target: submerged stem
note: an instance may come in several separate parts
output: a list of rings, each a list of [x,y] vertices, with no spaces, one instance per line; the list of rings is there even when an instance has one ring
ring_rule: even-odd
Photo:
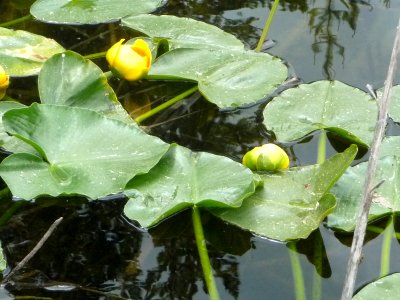
[[[32,15],[27,15],[16,19],[5,22],[0,24],[0,27],[7,27],[24,22],[33,19]]]
[[[326,140],[327,138],[326,133],[324,129],[322,129],[321,132],[319,140],[318,149],[317,163],[320,164],[322,164],[326,159]]]
[[[275,0],[272,7],[269,15],[266,21],[263,31],[259,40],[257,46],[255,50],[256,52],[260,52],[262,48],[263,44],[267,37],[268,32],[273,19],[275,13],[279,3],[279,0]]]
[[[198,90],[198,86],[195,86],[178,95],[164,103],[139,116],[134,120],[138,123],[140,123],[152,116],[165,109],[171,106],[177,102],[183,99],[192,94]]]
[[[209,258],[203,231],[199,210],[197,206],[193,206],[192,215],[192,219],[196,242],[197,247],[200,258],[201,265],[203,270],[204,277],[209,295],[211,300],[219,300],[219,296],[214,277],[212,270],[211,264]]]
[[[384,233],[382,244],[381,257],[381,264],[380,277],[383,277],[389,274],[390,270],[390,262],[391,244],[393,236],[393,227],[394,215],[392,214],[388,221],[386,229]]]
[[[302,270],[297,250],[296,244],[293,242],[287,244],[287,246],[290,250],[289,249],[289,254],[292,270],[293,275],[296,300],[305,300],[306,298],[305,294],[304,281]]]

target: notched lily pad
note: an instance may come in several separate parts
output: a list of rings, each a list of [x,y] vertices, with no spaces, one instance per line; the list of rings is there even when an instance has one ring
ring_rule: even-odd
[[[310,84],[302,84],[295,88],[289,89],[283,92],[272,100],[265,108],[264,113],[264,123],[267,129],[273,131],[280,142],[287,142],[297,140],[314,131],[320,129],[324,129],[334,133],[351,142],[367,147],[371,144],[377,116],[377,103],[367,93],[338,81],[318,81]]]
[[[123,17],[130,15],[134,15],[152,12],[157,8],[163,5],[166,2],[162,0],[117,0],[119,1],[111,0],[37,0],[31,7],[30,12],[35,18],[41,21],[50,23],[71,24],[92,24],[105,23],[119,20]]]
[[[132,16],[122,19],[122,25],[126,26],[139,32],[143,33],[157,41],[163,39],[167,40],[171,47],[171,49],[178,48],[223,48],[243,50],[244,46],[241,41],[234,36],[226,32],[215,26],[188,18],[172,16],[173,15],[163,15],[159,16],[143,14],[145,15]]]
[[[186,80],[197,81],[199,86],[200,91],[206,99],[222,108],[240,106],[253,103],[265,97],[271,93],[281,84],[285,81],[288,75],[288,70],[281,60],[266,53],[257,53],[253,51],[242,51],[210,49],[187,49],[183,48],[170,51],[159,57],[154,63],[147,78],[154,79]]]
[[[258,235],[282,241],[294,240],[308,237],[311,232],[318,228],[323,219],[335,208],[336,202],[335,198],[329,191],[353,160],[357,152],[357,147],[353,145],[342,153],[337,154],[322,164],[296,168],[273,174],[260,174],[265,184],[258,188],[255,193],[243,201],[243,205],[239,208],[233,209],[213,209],[212,212],[223,220],[236,225],[244,229],[249,230]]]
[[[53,40],[48,38],[21,30],[13,30],[0,27],[0,65],[2,65],[10,76],[29,76],[38,74],[44,62],[53,55],[64,51],[63,47]]]
[[[31,107],[7,111],[2,118],[6,130],[34,147],[39,155],[24,153],[15,153],[4,159],[0,166],[0,174],[14,195],[26,199],[31,199],[41,195],[47,195],[56,196],[64,194],[78,194],[87,196],[93,199],[122,191],[128,181],[136,175],[148,172],[160,159],[170,146],[157,138],[146,134],[134,125],[107,118],[93,111],[81,108],[41,104],[33,104]]]
[[[227,158],[203,152],[196,153],[177,145],[172,145],[169,151],[156,166],[149,173],[136,177],[128,183],[126,192],[130,199],[124,209],[124,213],[129,219],[137,221],[144,227],[152,226],[175,213],[194,205],[205,208],[216,207],[237,207],[241,205],[243,199],[254,192],[253,173],[242,165]]]

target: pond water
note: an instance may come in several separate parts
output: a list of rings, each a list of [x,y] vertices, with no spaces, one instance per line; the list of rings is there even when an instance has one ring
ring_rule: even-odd
[[[24,270],[0,291],[0,299],[11,299],[18,296],[45,297],[39,299],[207,299],[189,213],[185,212],[168,220],[149,232],[145,232],[126,221],[120,213],[126,200],[122,199],[86,203],[84,199],[64,198],[60,199],[42,199],[21,206],[6,225],[0,229],[0,237],[10,268],[16,265],[31,249],[56,218],[63,215],[64,221]],[[323,79],[336,79],[364,90],[367,83],[378,89],[384,84],[400,8],[399,1],[381,0],[362,1],[314,0],[281,0],[269,35],[268,52],[285,60],[299,79],[306,83]],[[203,220],[211,261],[215,271],[218,288],[222,299],[296,299],[295,277],[303,279],[307,299],[338,299],[341,293],[352,235],[334,233],[323,226],[306,240],[288,244],[263,239],[224,223],[204,212]],[[145,122],[147,130],[168,142],[175,142],[193,149],[224,155],[237,160],[252,147],[274,139],[262,126],[259,105],[229,110],[220,110],[203,99],[193,97]],[[261,0],[214,1],[170,0],[158,13],[187,16],[213,24],[237,36],[251,48],[255,47],[273,1]],[[113,25],[80,26],[45,25],[32,20],[14,27],[54,38],[67,48],[83,54],[89,54],[107,49],[109,40],[129,35]],[[359,288],[380,276],[382,235],[369,234],[355,287]],[[122,101],[129,108],[129,98],[150,90],[147,96],[152,100],[177,94],[187,87],[174,84],[139,87],[135,84],[120,86],[114,81],[114,87],[126,92]],[[282,145],[290,153],[292,165],[306,165],[315,163],[318,137],[316,133],[296,143]],[[38,100],[35,77],[14,80],[10,90],[13,96],[26,103]],[[0,4],[0,20],[5,21],[24,15],[27,11],[3,0]],[[390,272],[400,272],[400,251],[398,242],[394,240],[392,244]],[[347,146],[332,138],[328,148],[328,157]],[[395,135],[399,133],[398,125],[391,122],[388,133]],[[12,206],[12,200],[2,204],[2,211]],[[105,61],[97,60],[98,64],[106,68]],[[358,161],[366,159],[366,155],[359,155]],[[322,264],[318,263],[317,257],[322,257]]]

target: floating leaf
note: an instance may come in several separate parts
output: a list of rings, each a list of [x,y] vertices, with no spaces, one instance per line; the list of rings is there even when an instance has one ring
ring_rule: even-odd
[[[314,131],[320,129],[325,129],[353,142],[366,146],[369,146],[371,142],[377,117],[377,106],[375,101],[367,94],[360,90],[344,84],[338,81],[319,81],[309,84],[304,84],[300,85],[296,88],[288,89],[275,98],[265,107],[264,114],[264,123],[267,128],[275,133],[277,139],[282,142],[292,141],[301,138]]]
[[[3,114],[11,109],[22,108],[27,107],[22,104],[17,102],[5,101],[1,101],[0,104],[0,146],[7,151],[12,152],[26,152],[34,154],[38,153],[31,146],[17,138],[8,134],[7,133],[4,128],[2,118]]]
[[[322,221],[334,208],[336,204],[335,197],[329,191],[353,160],[357,152],[357,147],[353,145],[342,153],[337,154],[322,164],[291,169],[285,172],[278,172],[274,174],[260,174],[265,184],[258,188],[255,193],[243,201],[243,205],[236,209],[218,209],[211,210],[215,215],[244,229],[249,230],[259,235],[278,240],[285,241],[308,237],[310,233],[318,227]]]
[[[396,122],[400,122],[400,85],[399,85],[392,87],[391,95],[391,99],[389,111],[389,116]]]
[[[52,23],[73,24],[92,24],[105,23],[119,20],[123,17],[130,15],[134,15],[152,12],[157,8],[163,5],[163,0],[117,0],[119,1],[112,0],[37,0],[31,7],[30,12],[35,18],[44,22]]]
[[[385,138],[382,147],[374,180],[376,184],[381,183],[374,191],[372,202],[368,217],[368,221],[374,221],[394,212],[400,211],[399,177],[398,172],[400,165],[400,157],[399,153],[400,145],[400,137]],[[328,216],[328,226],[337,229],[345,231],[353,231],[355,226],[361,200],[368,162],[363,162],[353,167],[349,168],[336,184],[332,191],[337,198],[338,203],[334,212]]]
[[[242,165],[227,158],[203,152],[195,153],[181,146],[173,145],[157,166],[147,174],[136,177],[127,185],[127,193],[131,198],[124,208],[124,212],[129,219],[136,220],[144,227],[152,226],[175,213],[194,205],[205,208],[216,207],[237,207],[241,205],[243,199],[254,192],[253,173]]]
[[[379,279],[367,285],[360,290],[352,299],[355,300],[366,300],[387,299],[385,300],[394,299],[398,299],[400,292],[400,273],[395,273],[388,276]]]
[[[132,16],[122,19],[122,25],[143,33],[157,41],[165,39],[170,43],[171,48],[225,48],[241,50],[245,47],[244,46],[241,41],[234,36],[226,32],[215,26],[189,18],[179,17],[168,15],[157,16],[155,15],[139,15],[137,16]]]
[[[159,160],[170,146],[157,138],[147,135],[134,125],[107,118],[93,111],[80,108],[40,104],[33,104],[32,107],[8,111],[4,114],[3,120],[6,130],[32,145],[42,157],[25,153],[16,153],[4,159],[0,166],[0,174],[14,195],[26,199],[30,199],[41,195],[82,194],[94,199],[110,194],[121,192],[128,181],[136,175],[148,172]]]
[[[45,63],[39,75],[38,84],[41,102],[45,104],[54,104],[87,108],[124,121],[133,122],[118,100],[114,92],[107,82],[107,78],[98,66],[89,60],[87,60],[78,54],[67,50],[66,53],[56,54]]]
[[[44,62],[53,55],[64,51],[63,47],[53,40],[35,34],[20,30],[13,30],[0,27],[0,65],[2,65],[10,76],[24,76],[37,75],[39,72]]]
[[[198,82],[200,91],[209,101],[214,103],[220,107],[233,107],[253,103],[265,97],[272,92],[287,78],[288,72],[286,67],[281,60],[265,53],[258,53],[251,51],[233,51],[212,49],[175,49],[159,57],[155,62],[149,72],[149,78],[183,80],[192,80]]]

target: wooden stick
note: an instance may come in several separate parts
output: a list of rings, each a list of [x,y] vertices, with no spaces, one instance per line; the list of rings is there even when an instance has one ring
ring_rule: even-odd
[[[373,141],[371,147],[371,151],[368,163],[368,167],[363,191],[362,200],[360,207],[350,253],[344,285],[341,300],[350,300],[353,294],[358,267],[361,258],[363,245],[368,219],[368,215],[372,200],[372,193],[374,189],[374,183],[373,181],[378,162],[380,146],[384,135],[387,122],[387,116],[389,108],[392,85],[397,65],[397,59],[400,47],[400,18],[398,25],[387,76],[385,82],[384,91],[382,97],[378,102],[378,119],[375,128]]]
[[[3,279],[2,284],[3,284],[9,281],[15,274],[18,271],[25,266],[28,262],[39,250],[44,244],[54,231],[63,219],[63,217],[60,217],[60,218],[53,222],[53,223],[46,232],[33,249],[25,256],[23,260],[19,262],[15,268]]]

